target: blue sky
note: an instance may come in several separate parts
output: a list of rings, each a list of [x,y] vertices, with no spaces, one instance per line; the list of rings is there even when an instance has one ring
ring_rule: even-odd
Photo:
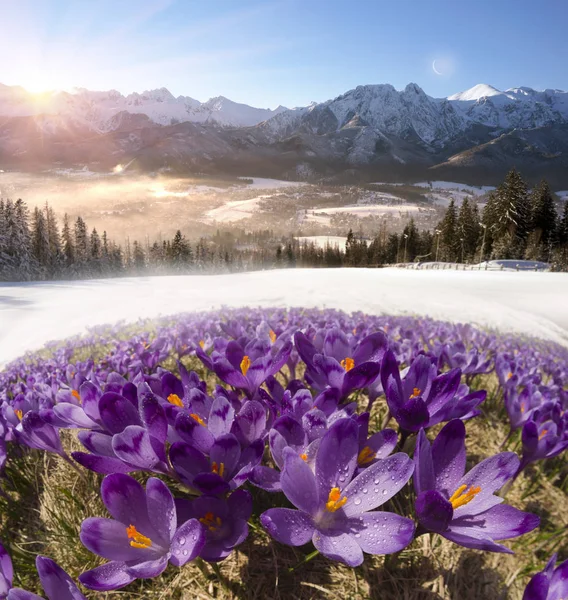
[[[166,86],[174,95],[187,95],[202,101],[218,94],[257,106],[274,107],[280,103],[292,107],[332,98],[362,83],[391,83],[399,90],[411,81],[419,84],[429,95],[443,97],[484,82],[502,89],[523,85],[538,89],[553,88],[568,89],[568,0],[479,0],[467,2],[443,0],[62,0],[3,0],[0,22],[0,82],[9,85],[19,84],[35,90],[78,87],[102,90],[113,88],[125,93]],[[433,60],[440,74],[432,69]]]

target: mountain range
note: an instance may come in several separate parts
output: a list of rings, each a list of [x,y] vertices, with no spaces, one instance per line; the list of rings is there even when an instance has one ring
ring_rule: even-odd
[[[547,177],[555,184],[568,188],[568,92],[552,89],[537,91],[525,86],[501,91],[484,83],[443,99],[429,96],[413,82],[400,91],[388,84],[360,86],[328,101],[292,109],[280,106],[274,110],[256,108],[218,96],[203,103],[186,96],[175,97],[165,88],[124,96],[117,91],[95,92],[84,90],[31,94],[20,87],[0,86],[0,169],[42,170],[61,166],[106,171],[121,163],[145,171],[168,169],[183,173],[227,173],[273,176],[294,179],[364,180],[425,178],[457,180],[474,183],[491,183],[500,179],[511,166],[516,166],[529,178]]]

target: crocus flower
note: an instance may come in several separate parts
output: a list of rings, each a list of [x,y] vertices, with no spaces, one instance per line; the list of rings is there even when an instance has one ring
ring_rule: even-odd
[[[401,380],[398,363],[393,352],[389,350],[384,355],[381,370],[381,379],[390,413],[397,421],[402,429],[409,432],[415,432],[453,418],[468,419],[480,413],[476,408],[486,397],[485,390],[463,395],[460,386],[461,373],[458,368],[438,376],[436,367],[428,357],[420,355],[412,362],[404,378]]]
[[[175,501],[178,512],[178,524],[180,525],[190,518],[198,519],[205,529],[206,540],[199,557],[209,562],[215,562],[225,559],[237,545],[241,544],[246,538],[248,534],[248,526],[247,522],[252,513],[252,498],[246,490],[236,490],[225,499],[212,496],[201,496],[192,501],[186,500]]]
[[[198,556],[205,543],[205,532],[202,524],[197,519],[190,519],[178,528],[175,504],[171,492],[161,480],[150,478],[145,489],[132,477],[122,474],[114,474],[106,477],[101,486],[102,501],[113,518],[87,518],[82,525],[80,535],[81,541],[90,551],[112,561],[80,575],[79,579],[84,586],[99,591],[113,590],[126,586],[137,578],[154,578],[164,571],[169,561],[176,566],[181,566]]]
[[[291,448],[283,449],[284,467],[281,477],[282,490],[288,499],[297,509],[279,508],[270,509],[261,515],[261,524],[279,542],[297,547],[312,541],[318,551],[330,558],[355,567],[363,562],[363,553],[382,554],[397,552],[410,543],[414,534],[414,525],[410,519],[388,512],[371,512],[395,495],[408,482],[413,470],[413,464],[406,454],[399,453],[377,462],[352,479],[357,466],[358,446],[358,427],[353,419],[342,419],[334,424],[323,437],[316,459],[314,474],[307,463]]]
[[[41,556],[36,557],[36,568],[43,588],[48,600],[86,600],[84,595],[80,592],[76,585],[66,572],[51,559]],[[11,558],[0,543],[0,599],[13,600],[45,600],[41,597],[24,589],[12,587],[14,573]]]
[[[524,592],[523,600],[562,600],[568,597],[568,559],[555,568],[558,554],[554,554],[549,561],[543,571],[538,573],[532,577]]]
[[[466,473],[465,426],[461,420],[453,420],[442,429],[431,445],[423,429],[419,432],[414,458],[415,466],[414,487],[417,495],[415,509],[422,531],[434,532],[462,546],[487,551],[513,553],[508,548],[495,542],[520,536],[535,529],[539,523],[539,517],[502,503],[504,499],[494,494],[515,475],[520,462],[516,454],[507,451],[484,460]]]
[[[518,471],[519,473],[529,464],[536,461],[557,456],[568,448],[568,414],[560,415],[560,406],[556,404],[556,410],[552,411],[548,418],[541,419],[542,416],[538,410],[533,413],[533,417],[523,425],[522,432],[522,445],[523,449],[522,460]]]

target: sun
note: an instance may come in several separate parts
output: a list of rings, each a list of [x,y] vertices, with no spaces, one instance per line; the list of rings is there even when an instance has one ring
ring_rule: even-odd
[[[55,90],[60,90],[69,88],[70,86],[65,83],[59,76],[53,76],[50,72],[44,73],[30,73],[28,76],[22,77],[20,85],[30,93],[40,95]]]

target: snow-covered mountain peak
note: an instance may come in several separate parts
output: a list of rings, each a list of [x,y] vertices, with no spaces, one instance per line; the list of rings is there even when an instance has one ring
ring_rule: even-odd
[[[490,97],[500,95],[504,93],[492,86],[487,84],[478,84],[469,89],[455,94],[448,97],[448,100],[453,101],[477,101],[485,97]]]

